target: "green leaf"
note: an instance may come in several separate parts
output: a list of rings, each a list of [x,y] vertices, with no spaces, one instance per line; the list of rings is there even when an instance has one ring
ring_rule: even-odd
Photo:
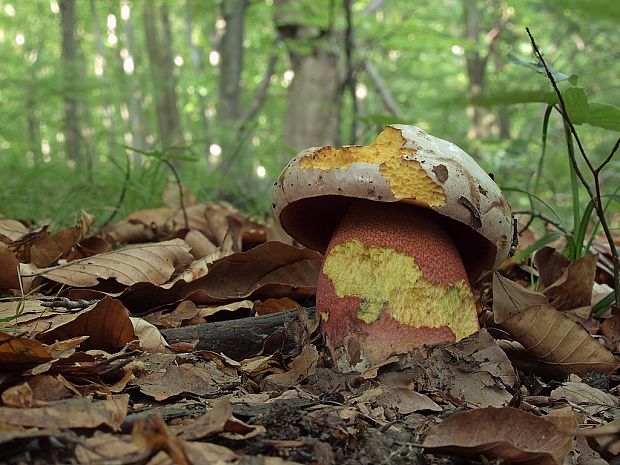
[[[523,259],[531,255],[553,241],[564,235],[564,233],[560,231],[556,231],[539,239],[524,249],[515,253],[514,260],[518,262]]]
[[[568,115],[573,124],[577,124],[578,125],[586,122],[590,111],[588,100],[585,91],[581,87],[568,87],[562,94]]]
[[[620,131],[620,109],[612,105],[600,103],[589,103],[589,112],[585,121],[584,122],[590,125],[616,131]]]
[[[528,60],[513,53],[508,53],[508,59],[512,62],[516,64],[533,70],[540,74],[547,75],[543,65],[540,63],[532,62]],[[556,82],[559,82],[569,80],[572,82],[576,83],[578,79],[578,76],[574,74],[569,75],[561,72],[554,71],[550,68],[551,75],[552,75]]]

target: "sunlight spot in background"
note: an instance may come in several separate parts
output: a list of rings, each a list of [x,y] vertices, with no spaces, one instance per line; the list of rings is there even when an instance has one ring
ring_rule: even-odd
[[[114,46],[115,45],[117,44],[118,40],[117,36],[113,33],[109,33],[107,37],[107,40],[109,44]]]
[[[265,4],[268,6],[272,6],[273,4],[273,0],[265,0]]]
[[[16,44],[21,46],[22,45],[25,43],[25,38],[24,34],[20,33],[17,33],[15,37],[15,40]]]
[[[283,73],[283,77],[285,81],[291,82],[293,79],[295,75],[294,71],[292,70],[288,70]]]
[[[125,132],[124,135],[124,139],[125,145],[130,146],[132,145],[133,139],[133,135],[129,132]]]
[[[36,62],[38,58],[38,54],[37,50],[34,49],[30,51],[28,55],[28,60],[30,63],[34,63]]]
[[[384,14],[383,10],[379,9],[380,10],[377,10],[375,15],[377,22],[383,22],[384,20]]]
[[[65,140],[65,136],[63,132],[57,132],[56,135],[56,139],[59,143],[63,143]]]
[[[129,119],[129,111],[127,105],[124,103],[123,102],[120,106],[120,110],[121,118],[126,121]]]
[[[260,144],[260,138],[257,136],[253,136],[251,140],[251,142],[254,147],[258,147]]]
[[[219,157],[221,154],[222,153],[222,149],[220,145],[216,144],[211,144],[209,148],[210,154],[214,156],[215,157]]]
[[[256,167],[256,173],[259,178],[264,178],[266,175],[266,169],[264,166],[260,165]]]
[[[97,54],[95,57],[94,64],[94,71],[97,76],[99,76],[103,75],[104,69],[104,58],[100,55]]]
[[[359,82],[356,86],[355,93],[356,97],[361,100],[366,99],[368,95],[368,90],[367,86]]]
[[[146,137],[146,142],[150,145],[152,145],[155,141],[155,136],[152,134],[148,134]]]
[[[203,86],[199,86],[198,89],[198,94],[203,97],[205,97],[206,96],[208,92],[207,93],[207,88]]]
[[[50,8],[52,13],[54,14],[58,14],[60,11],[60,9],[58,3],[57,4],[56,0],[50,0]]]
[[[49,155],[50,153],[50,145],[48,140],[47,139],[43,139],[41,142],[41,150],[44,155]]]
[[[0,29],[0,43],[4,43],[5,39],[5,35],[4,30]]]
[[[209,108],[205,109],[205,115],[208,119],[212,119],[215,115],[216,113],[214,108],[212,107],[207,107]]]
[[[391,61],[395,61],[400,57],[401,53],[400,51],[396,50],[391,50],[388,52],[388,56]]]
[[[128,55],[123,61],[123,69],[125,73],[129,75],[133,74],[134,70],[134,63],[133,59],[131,55]]]
[[[189,95],[191,95],[195,93],[195,88],[192,86],[188,86],[186,90]]]
[[[113,30],[115,29],[117,24],[115,15],[113,14],[109,14],[107,17],[107,26],[109,30]]]
[[[211,51],[209,54],[209,63],[213,66],[217,66],[219,63],[220,58],[220,54],[216,51]]]
[[[451,51],[454,55],[461,56],[464,54],[464,50],[461,46],[457,45],[453,45],[451,48]]]
[[[126,0],[123,0],[121,4],[120,14],[123,21],[128,21],[130,18],[130,7]]]
[[[248,48],[250,47],[252,42],[248,39],[245,39],[243,42],[243,48]]]
[[[179,67],[183,66],[184,62],[183,57],[180,55],[176,55],[174,59],[174,62],[177,67]]]
[[[224,30],[226,26],[226,20],[222,18],[218,18],[215,23],[215,26],[218,31]]]
[[[15,11],[14,7],[10,4],[6,4],[4,8],[4,12],[9,16],[11,17],[15,15]]]
[[[532,48],[530,43],[528,42],[524,42],[520,44],[519,43],[519,48],[520,52],[524,54],[528,54],[532,53]]]
[[[26,154],[26,161],[27,167],[31,168],[34,167],[35,163],[35,157],[33,152],[31,151],[27,151]]]

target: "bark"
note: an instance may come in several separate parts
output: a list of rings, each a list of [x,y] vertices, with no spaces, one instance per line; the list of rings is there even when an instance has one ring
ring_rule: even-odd
[[[285,348],[293,342],[293,334],[285,329],[293,322],[299,321],[299,311],[286,311],[269,315],[216,322],[171,329],[165,329],[161,331],[166,340],[171,344],[183,342],[188,343],[196,343],[195,350],[207,350],[223,354],[236,360],[240,360],[254,356],[261,351],[266,340],[278,331],[282,333],[283,338],[279,341]],[[306,308],[309,318],[315,318],[315,308]]]
[[[240,116],[241,74],[243,63],[243,46],[245,14],[249,0],[228,0],[222,3],[222,14],[226,22],[224,33],[219,43],[220,62],[218,119],[225,123],[236,119]]]
[[[277,0],[275,21],[281,36],[287,45],[288,53],[295,76],[289,88],[289,98],[284,129],[284,142],[296,152],[310,146],[315,146],[335,144],[338,139],[337,122],[338,108],[342,100],[343,78],[341,70],[341,59],[329,44],[332,34],[331,28],[322,29],[314,25],[307,25],[300,22],[304,18],[298,18],[288,12],[286,8],[292,5],[292,0]]]
[[[61,19],[62,37],[62,58],[65,77],[65,85],[75,80],[77,73],[76,58],[77,60],[77,46],[75,34],[75,28],[76,24],[75,15],[75,0],[62,0],[59,2]],[[68,85],[65,89],[64,103],[65,131],[66,150],[68,158],[76,162],[80,162],[80,134],[77,110],[77,101],[73,95],[71,95],[72,90]]]
[[[142,109],[143,105],[140,91],[135,81],[135,74],[131,75],[126,74],[123,67],[123,58],[119,55],[122,74],[124,79],[127,96],[129,112],[129,119],[132,136],[132,146],[140,150],[147,150],[146,137],[146,127],[143,116]],[[140,54],[136,52],[133,23],[131,15],[125,22],[121,20],[124,39],[128,52],[132,57],[134,64],[134,69],[138,69],[140,61]],[[138,166],[140,165],[140,155],[135,152],[133,156],[136,161]]]
[[[144,0],[143,5],[144,27],[150,66],[150,72],[153,83],[153,91],[159,131],[160,144],[165,150],[181,142],[180,120],[176,98],[176,79],[173,73],[173,65],[170,41],[172,40],[167,7],[164,1],[158,13],[155,3],[151,0]],[[163,38],[160,29],[160,25],[163,29]]]
[[[193,65],[199,76],[203,76],[206,74],[205,63],[202,51],[200,49],[195,43],[192,36],[193,29],[194,27],[191,14],[192,8],[192,2],[187,0],[185,6],[185,14],[184,18],[185,22],[185,30],[190,52],[190,57]],[[206,115],[207,106],[206,101],[206,97],[197,92],[198,103],[199,107],[201,127],[202,133],[200,139],[203,139],[203,153],[205,157],[208,157],[209,151],[209,142],[207,136],[209,129],[209,124]]]

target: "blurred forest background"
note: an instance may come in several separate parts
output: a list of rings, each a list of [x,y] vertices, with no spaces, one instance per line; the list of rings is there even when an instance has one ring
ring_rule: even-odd
[[[435,0],[0,0],[0,214],[12,218],[70,224],[81,207],[104,221],[117,204],[123,185],[127,188],[121,214],[161,204],[165,187],[175,179],[162,159],[171,161],[183,182],[200,200],[222,199],[265,219],[270,213],[271,187],[287,160],[304,147],[328,144],[364,144],[370,142],[386,123],[416,124],[435,135],[453,141],[475,156],[503,188],[518,188],[508,194],[515,209],[531,209],[528,192],[551,204],[569,225],[572,220],[571,182],[562,118],[553,111],[549,121],[546,157],[541,160],[543,121],[547,105],[556,101],[548,79],[535,70],[532,48],[524,27],[528,26],[564,90],[570,88],[572,115],[591,158],[598,163],[608,155],[620,128],[620,2],[608,0]],[[604,192],[612,195],[619,186],[617,156],[600,176]]]

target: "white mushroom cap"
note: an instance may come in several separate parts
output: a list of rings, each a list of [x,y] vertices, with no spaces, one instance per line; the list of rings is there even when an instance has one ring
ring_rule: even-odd
[[[511,250],[514,233],[514,224],[510,207],[499,188],[487,173],[466,153],[454,144],[428,134],[418,127],[406,125],[389,125],[369,146],[315,147],[304,150],[288,163],[274,186],[273,208],[275,216],[285,230],[303,245],[324,252],[335,229],[353,197],[382,202],[401,202],[426,207],[448,219],[446,223],[459,249],[470,278],[476,278],[483,271],[497,266],[507,258]]]

